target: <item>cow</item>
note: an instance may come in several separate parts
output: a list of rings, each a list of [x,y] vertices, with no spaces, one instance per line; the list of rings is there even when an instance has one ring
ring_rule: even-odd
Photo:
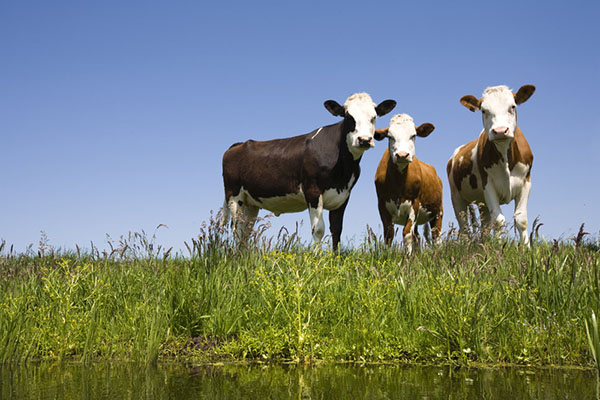
[[[322,211],[328,209],[333,251],[337,250],[341,235],[344,212],[352,189],[360,175],[359,163],[364,152],[374,146],[375,117],[388,114],[396,105],[395,100],[386,100],[376,105],[367,93],[357,93],[349,96],[343,107],[334,100],[326,100],[323,105],[332,115],[344,118],[340,122],[319,128],[305,134],[288,138],[263,141],[250,140],[232,145],[223,155],[223,177],[225,193],[225,219],[231,216],[234,235],[239,242],[246,241],[256,219],[259,209],[269,210],[277,216],[282,213],[299,212],[308,208],[314,243],[320,243],[325,231]]]
[[[403,232],[404,243],[408,254],[412,253],[413,243],[417,238],[417,225],[425,224],[425,237],[428,242],[439,243],[442,225],[443,209],[442,201],[443,191],[442,183],[433,166],[418,160],[415,154],[415,136],[426,137],[435,129],[431,123],[423,123],[417,127],[410,116],[406,114],[399,114],[392,117],[388,128],[375,130],[375,140],[381,140],[388,137],[388,145],[378,166],[375,177],[375,183],[378,201],[378,208],[384,231],[385,242],[389,244],[394,240],[394,224],[404,225]]]
[[[479,138],[457,148],[448,162],[447,169],[453,207],[462,234],[468,231],[467,208],[472,203],[478,204],[483,227],[499,229],[505,225],[505,218],[501,211],[500,205],[509,203],[514,200],[514,221],[520,235],[520,242],[529,248],[529,238],[527,230],[527,204],[531,187],[531,172],[533,155],[529,145],[517,123],[516,106],[528,100],[535,90],[534,85],[524,85],[514,94],[507,86],[502,85],[487,88],[479,99],[471,95],[465,95],[460,100],[461,104],[473,112],[480,110],[482,114],[483,128]]]

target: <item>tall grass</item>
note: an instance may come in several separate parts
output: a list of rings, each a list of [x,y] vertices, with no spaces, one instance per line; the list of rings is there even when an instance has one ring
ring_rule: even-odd
[[[600,371],[600,328],[597,321],[596,316],[594,312],[590,315],[589,324],[587,318],[585,321],[585,325],[589,348],[597,369]]]
[[[592,365],[593,353],[586,334],[586,320],[590,310],[600,310],[600,255],[596,241],[552,243],[536,240],[530,250],[519,247],[506,238],[479,238],[473,241],[449,236],[440,247],[426,248],[409,257],[399,246],[387,247],[371,233],[359,247],[335,253],[302,246],[297,235],[282,230],[274,240],[258,230],[249,249],[238,251],[218,216],[202,227],[200,235],[187,244],[189,255],[176,254],[155,244],[155,236],[131,235],[111,244],[111,251],[93,250],[85,254],[48,251],[21,255],[5,251],[0,254],[0,363],[37,359],[80,360],[132,360],[154,363],[162,359],[244,359],[308,361],[317,360],[354,361],[402,361],[435,363],[482,364]]]

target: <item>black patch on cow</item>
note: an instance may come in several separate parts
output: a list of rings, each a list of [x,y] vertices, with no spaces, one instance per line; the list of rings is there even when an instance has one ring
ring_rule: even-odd
[[[475,175],[473,174],[471,174],[469,178],[469,180],[470,184],[473,189],[477,189],[477,180]]]
[[[346,113],[343,122],[342,130],[347,133],[352,132],[356,129],[356,123],[354,118],[348,113]]]

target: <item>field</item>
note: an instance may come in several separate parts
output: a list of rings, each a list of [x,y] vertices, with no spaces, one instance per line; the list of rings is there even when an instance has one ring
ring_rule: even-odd
[[[300,244],[296,235],[283,231],[268,240],[260,226],[249,248],[240,251],[232,243],[229,233],[215,219],[203,227],[198,238],[186,244],[189,254],[173,254],[155,243],[155,238],[136,233],[110,244],[110,251],[54,251],[41,242],[36,254],[14,254],[3,245],[0,249],[0,363],[34,360],[131,360],[147,362],[182,360],[195,362],[237,360],[300,362],[332,361],[357,362],[410,362],[434,364],[483,365],[517,364],[593,367],[598,344],[598,327],[593,325],[592,314],[600,312],[600,254],[598,240],[582,234],[575,240],[547,242],[534,239],[531,250],[519,247],[507,236],[494,239],[484,234],[462,239],[450,234],[438,248],[425,247],[409,257],[399,246],[386,247],[371,233],[359,247],[335,253]]]

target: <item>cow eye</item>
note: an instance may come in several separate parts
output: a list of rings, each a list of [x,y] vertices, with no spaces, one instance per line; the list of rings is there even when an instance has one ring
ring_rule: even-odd
[[[514,106],[513,104],[510,108],[510,112],[513,113],[515,112],[516,108],[515,104]]]
[[[371,122],[373,124],[375,124],[376,118],[377,117],[372,117]]]

